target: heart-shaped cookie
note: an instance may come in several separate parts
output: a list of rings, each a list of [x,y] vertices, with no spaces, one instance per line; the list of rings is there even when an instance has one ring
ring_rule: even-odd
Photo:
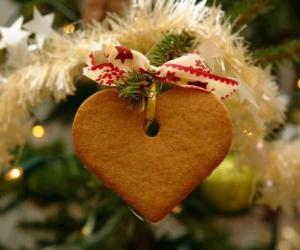
[[[174,88],[162,94],[157,100],[156,120],[159,124],[159,133],[153,138],[145,134],[144,128],[145,114],[131,108],[128,99],[119,98],[117,90],[107,90],[98,92],[87,99],[80,107],[76,115],[73,125],[73,138],[76,152],[79,158],[87,168],[102,180],[107,187],[111,188],[143,216],[153,222],[159,221],[175,206],[179,203],[206,177],[210,174],[226,155],[230,147],[232,135],[232,128],[231,121],[228,111],[218,97],[213,94],[205,93],[195,90],[180,88]]]

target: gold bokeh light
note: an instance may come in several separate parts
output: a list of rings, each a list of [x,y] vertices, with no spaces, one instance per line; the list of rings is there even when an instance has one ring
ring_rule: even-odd
[[[74,24],[67,24],[65,25],[64,25],[63,29],[64,33],[69,34],[74,32],[75,30],[76,29]]]
[[[43,126],[39,125],[35,125],[32,129],[32,134],[34,137],[39,138],[43,137],[45,133],[45,130]]]
[[[14,167],[5,174],[5,180],[7,181],[11,181],[16,180],[22,177],[24,173],[24,170],[20,167]]]
[[[172,209],[172,212],[175,214],[180,214],[182,212],[183,208],[181,205],[178,205],[176,206]]]

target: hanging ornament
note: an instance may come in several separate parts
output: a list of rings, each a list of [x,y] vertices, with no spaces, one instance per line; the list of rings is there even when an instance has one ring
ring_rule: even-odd
[[[17,45],[18,43],[23,41],[23,40],[28,38],[28,36],[32,33],[22,30],[23,21],[24,19],[23,17],[19,17],[10,27],[0,27],[0,31],[2,36],[1,44],[1,48],[13,46]]]
[[[52,25],[54,20],[54,15],[53,13],[46,15],[41,15],[41,14],[35,6],[34,10],[33,15],[33,20],[30,21],[24,24],[24,28],[31,32],[35,34],[35,38],[38,46],[38,48],[42,48],[45,41],[48,38],[56,32],[52,29]]]
[[[250,206],[254,196],[256,180],[255,176],[255,172],[253,168],[247,165],[236,168],[234,166],[234,156],[229,154],[224,160],[217,169],[213,171],[211,175],[202,183],[201,187],[202,193],[207,200],[216,208],[221,211],[226,212],[235,212],[240,211]]]
[[[31,33],[26,31],[22,30],[23,21],[24,19],[23,17],[19,17],[10,27],[0,27],[0,32],[2,36],[2,38],[0,42],[0,49],[6,48],[7,52],[7,65],[10,66],[17,68],[23,66],[28,58],[28,44],[27,40]]]
[[[82,104],[77,112],[73,125],[73,137],[76,153],[85,166],[121,197],[142,216],[154,222],[158,221],[178,205],[222,160],[226,155],[231,144],[232,130],[231,120],[227,110],[220,98],[226,98],[236,90],[238,84],[235,80],[215,75],[205,66],[199,54],[188,54],[166,62],[158,67],[151,65],[149,59],[137,51],[118,45],[110,45],[102,51],[92,52],[88,58],[87,66],[84,70],[84,74],[101,85],[114,86],[120,90],[135,71],[138,81],[129,86],[133,88],[138,87],[147,96],[147,104],[145,114],[135,109],[130,109],[128,99],[122,98],[116,89],[101,91],[91,96]],[[147,127],[154,121],[158,123],[158,133],[153,137],[147,136]],[[173,88],[157,96],[158,89],[157,84],[171,84],[178,87]]]

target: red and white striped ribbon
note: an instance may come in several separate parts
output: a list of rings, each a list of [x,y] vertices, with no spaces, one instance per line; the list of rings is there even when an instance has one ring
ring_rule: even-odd
[[[147,72],[164,83],[173,84],[187,88],[191,88],[207,92],[212,92],[223,99],[229,96],[238,89],[238,82],[234,79],[228,77],[224,77],[213,74],[210,70],[204,63],[202,57],[197,53],[190,53],[169,61],[158,67],[152,66],[148,58],[139,52],[122,46],[114,45],[109,45],[103,50],[91,52],[87,60],[87,67],[84,68],[84,75],[102,85],[116,86],[115,83],[122,84],[122,78],[126,77],[127,73],[135,71],[143,72]]]

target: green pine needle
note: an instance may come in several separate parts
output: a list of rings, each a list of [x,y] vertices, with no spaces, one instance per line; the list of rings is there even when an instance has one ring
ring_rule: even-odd
[[[149,94],[149,87],[153,80],[153,78],[149,75],[145,73],[135,72],[130,72],[126,78],[124,78],[122,83],[116,85],[119,92],[119,97],[129,98],[133,107],[137,107],[138,106],[143,110],[145,106],[146,102],[146,99]]]
[[[280,45],[266,48],[262,48],[254,50],[253,55],[256,59],[259,62],[266,63],[271,63],[278,62],[285,59],[291,59],[295,61],[296,62],[300,62],[300,39],[294,39],[296,40],[289,41]]]
[[[182,32],[178,34],[174,33],[169,33],[165,34],[161,41],[151,49],[152,50],[148,53],[148,57],[152,65],[157,66],[159,66],[168,61],[175,58],[180,56],[192,50],[195,45],[195,37],[193,36],[189,33],[185,31]]]
[[[236,20],[234,27],[236,29],[248,23],[254,19],[263,11],[264,11],[270,6],[271,2],[270,0],[244,0],[240,1],[235,1],[233,5],[227,12],[228,16],[229,16],[233,19],[237,19]]]

